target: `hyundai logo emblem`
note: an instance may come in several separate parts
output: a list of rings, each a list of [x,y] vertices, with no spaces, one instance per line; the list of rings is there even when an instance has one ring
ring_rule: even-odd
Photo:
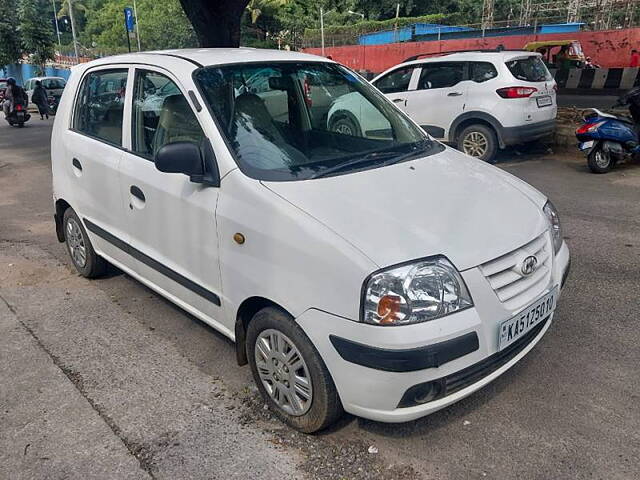
[[[536,270],[538,261],[536,257],[534,256],[527,256],[523,261],[521,266],[521,270],[522,274],[526,276],[531,274]]]

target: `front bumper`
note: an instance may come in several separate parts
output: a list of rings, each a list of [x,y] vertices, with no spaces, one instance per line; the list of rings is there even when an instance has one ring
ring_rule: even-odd
[[[515,145],[533,141],[550,136],[554,132],[556,125],[556,119],[513,127],[503,127],[500,132],[501,140],[504,145]]]
[[[396,327],[381,327],[352,321],[315,309],[306,310],[297,320],[322,357],[333,379],[345,410],[351,414],[383,422],[405,422],[427,415],[458,401],[486,385],[506,371],[528,353],[544,335],[553,321],[552,314],[528,338],[513,348],[497,352],[498,324],[515,313],[501,310],[499,301],[491,289],[474,288],[470,283],[477,281],[470,274],[466,281],[474,297],[475,307],[444,318],[419,324]],[[398,368],[384,368],[387,359],[383,354],[381,364],[375,365],[376,356],[345,358],[344,350],[340,353],[332,341],[331,336],[347,340],[352,344],[371,347],[374,352],[410,352],[414,351],[439,352],[443,342],[466,346],[455,355],[437,357],[432,366],[419,369],[407,368],[412,362],[390,362]],[[413,387],[428,382],[439,382],[445,389],[444,394],[431,401],[414,406],[398,406],[406,403],[405,394]],[[565,243],[555,258],[549,290],[561,284],[569,263],[569,252]],[[478,341],[477,349],[471,340],[475,335]],[[411,360],[420,359],[409,355]],[[458,343],[462,337],[466,342]],[[399,360],[396,354],[392,359]]]

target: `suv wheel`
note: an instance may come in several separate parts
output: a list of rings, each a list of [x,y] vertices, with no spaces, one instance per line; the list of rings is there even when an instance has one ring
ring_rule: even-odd
[[[106,269],[106,261],[97,255],[92,246],[85,229],[80,219],[72,208],[67,208],[64,213],[63,220],[63,224],[65,240],[72,262],[79,273],[86,278],[94,278],[103,274]]]
[[[331,122],[330,130],[336,133],[345,135],[361,137],[361,130],[359,126],[356,121],[346,116],[340,116],[339,118]]]
[[[313,345],[302,330],[288,314],[278,308],[268,307],[259,311],[250,322],[247,333],[247,354],[254,379],[263,398],[277,417],[296,430],[306,433],[312,433],[327,427],[341,416],[343,411],[334,383],[323,361]]]
[[[498,146],[497,138],[495,133],[491,128],[481,124],[475,124],[467,127],[462,131],[458,137],[457,145],[459,150],[470,156],[492,163],[497,152]]]

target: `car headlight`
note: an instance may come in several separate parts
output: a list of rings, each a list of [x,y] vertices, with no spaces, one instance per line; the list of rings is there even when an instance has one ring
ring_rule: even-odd
[[[563,242],[563,238],[559,215],[556,209],[553,204],[548,200],[543,209],[544,212],[549,222],[553,243],[554,249],[554,253],[557,254],[561,247]]]
[[[471,307],[473,303],[464,281],[454,266],[444,256],[437,256],[400,265],[376,272],[369,276],[363,286],[361,317],[362,322],[378,325],[404,325],[428,321]]]

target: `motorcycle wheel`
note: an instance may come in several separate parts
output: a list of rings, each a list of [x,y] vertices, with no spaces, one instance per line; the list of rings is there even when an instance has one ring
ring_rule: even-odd
[[[23,128],[24,127],[24,123],[19,123],[17,124],[19,128]]]
[[[588,154],[587,159],[588,166],[591,172],[600,174],[607,173],[613,166],[613,160],[610,152],[603,150],[601,146],[597,146]]]

